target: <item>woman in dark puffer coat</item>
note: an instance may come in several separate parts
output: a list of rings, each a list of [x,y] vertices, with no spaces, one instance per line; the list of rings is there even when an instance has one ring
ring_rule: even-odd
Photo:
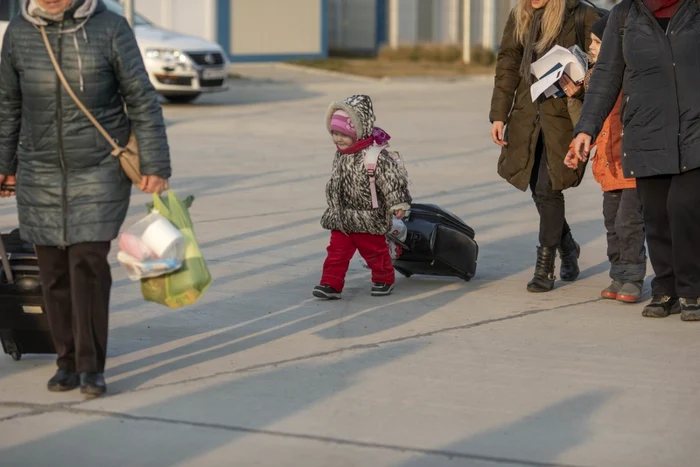
[[[142,184],[140,188],[147,192],[163,192],[171,173],[169,151],[162,112],[156,93],[149,80],[133,32],[123,17],[108,11],[101,0],[22,0],[22,15],[11,22],[4,37],[0,67],[0,182],[12,184],[15,174],[21,238],[36,245],[45,300],[52,335],[58,356],[58,371],[48,384],[49,391],[62,391],[80,387],[83,393],[93,396],[101,394],[107,389],[103,377],[107,347],[109,297],[112,280],[107,257],[111,241],[118,235],[129,205],[131,185],[109,145],[62,88],[45,47],[39,28],[45,27],[55,54],[73,90],[114,139],[123,147],[133,130],[140,145]]]
[[[683,321],[700,321],[700,217],[697,212],[700,201],[700,93],[698,89],[700,69],[700,2],[696,0],[625,0],[611,10],[600,54],[576,131],[575,147],[581,160],[586,160],[591,143],[596,138],[622,89],[622,167],[625,178],[637,178],[637,191],[642,200],[649,256],[656,275],[652,282],[653,300],[642,310],[645,317],[664,317],[680,313]]]

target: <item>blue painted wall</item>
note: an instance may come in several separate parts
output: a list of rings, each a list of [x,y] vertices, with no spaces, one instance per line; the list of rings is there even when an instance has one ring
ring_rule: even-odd
[[[388,0],[376,0],[376,46],[377,51],[388,42]]]
[[[231,14],[231,0],[217,0],[217,41],[228,55],[230,55],[231,33],[231,26],[230,22]]]

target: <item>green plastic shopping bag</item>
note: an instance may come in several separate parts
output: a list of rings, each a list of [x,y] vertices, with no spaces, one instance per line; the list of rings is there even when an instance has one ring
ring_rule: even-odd
[[[165,200],[157,194],[153,195],[153,208],[181,231],[186,241],[185,257],[182,268],[173,273],[158,277],[141,280],[142,294],[145,300],[165,305],[172,309],[176,309],[195,303],[203,294],[212,283],[212,277],[204,260],[195,237],[193,225],[188,209],[194,198],[190,196],[185,201],[179,200],[172,190],[168,190]]]

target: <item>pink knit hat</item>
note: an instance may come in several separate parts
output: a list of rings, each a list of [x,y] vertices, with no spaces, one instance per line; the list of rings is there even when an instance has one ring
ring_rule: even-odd
[[[356,130],[348,113],[344,111],[340,110],[336,110],[331,117],[330,128],[331,131],[336,131],[343,134],[351,137],[357,140],[357,135]]]

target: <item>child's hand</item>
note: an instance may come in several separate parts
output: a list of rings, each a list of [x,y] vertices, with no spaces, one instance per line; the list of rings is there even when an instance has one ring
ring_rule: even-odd
[[[578,158],[573,150],[569,150],[565,157],[564,161],[564,165],[565,165],[569,168],[574,170],[578,168],[579,160],[579,158]]]
[[[404,217],[405,213],[405,211],[403,210],[398,210],[394,212],[394,216],[398,219],[400,220]]]
[[[583,133],[579,133],[575,138],[573,142],[574,150],[579,160],[586,161],[591,150],[592,142],[592,138],[590,135]]]

